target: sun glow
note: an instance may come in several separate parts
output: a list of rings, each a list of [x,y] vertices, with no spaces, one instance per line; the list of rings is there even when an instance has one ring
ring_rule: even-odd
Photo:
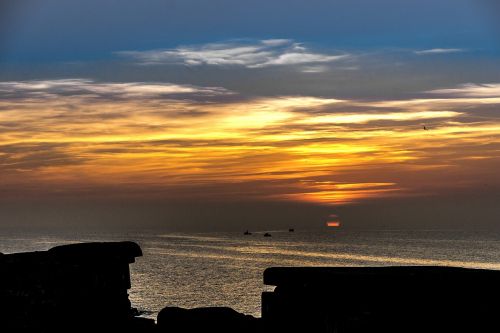
[[[220,88],[135,83],[123,85],[95,84],[90,81],[68,80],[62,83],[54,81],[10,84],[20,96],[0,100],[0,180],[6,189],[1,195],[6,196],[20,188],[35,194],[42,190],[51,193],[99,193],[105,187],[116,193],[167,196],[242,198],[303,201],[325,204],[345,204],[397,195],[409,195],[432,192],[434,188],[445,186],[439,172],[444,166],[453,168],[456,177],[448,180],[447,187],[464,186],[461,175],[476,169],[489,169],[500,155],[500,119],[468,110],[481,103],[492,103],[492,97],[444,98],[372,102],[301,96],[281,96],[264,98],[236,99],[232,93]],[[348,111],[361,107],[374,109],[369,112]],[[195,94],[191,98],[172,94]]]

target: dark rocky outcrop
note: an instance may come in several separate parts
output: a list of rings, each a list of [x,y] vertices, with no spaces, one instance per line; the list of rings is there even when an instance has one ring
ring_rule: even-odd
[[[255,318],[226,307],[213,307],[189,309],[166,307],[158,315],[158,325],[151,320],[137,317],[137,311],[131,307],[127,292],[130,287],[129,264],[143,254],[138,245],[131,242],[87,243],[58,246],[47,251],[0,255],[0,332],[160,332],[185,333],[204,332],[233,333],[282,332],[343,333],[380,332],[390,333],[401,332],[495,332],[499,330],[500,271],[481,270],[447,267],[389,267],[269,268],[264,273],[264,284],[275,286],[274,291],[262,293],[262,318]]]
[[[142,255],[140,247],[133,242],[118,242],[114,243],[87,243],[58,246],[47,251],[10,254],[0,256],[0,332],[57,332],[61,331],[80,332],[87,332],[94,330],[135,332],[139,330],[146,331],[154,326],[154,321],[136,317],[137,311],[131,307],[127,292],[130,287],[129,264],[134,262],[135,258]]]
[[[252,333],[261,331],[260,321],[252,316],[241,314],[230,308],[226,307],[211,307],[188,309],[173,307],[165,307],[158,315],[157,323],[159,332],[186,333],[211,332],[224,333]]]
[[[500,327],[500,320],[498,316],[500,289],[500,271],[481,270],[447,267],[340,267],[338,268],[269,268],[264,273],[264,284],[276,286],[274,292],[264,292],[262,300],[262,319],[266,327],[273,332],[465,332],[489,332],[498,331]]]

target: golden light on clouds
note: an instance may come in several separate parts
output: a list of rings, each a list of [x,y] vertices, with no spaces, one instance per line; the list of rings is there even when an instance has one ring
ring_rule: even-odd
[[[430,111],[422,112],[416,111],[418,112],[401,112],[381,113],[359,114],[353,114],[327,115],[310,118],[304,120],[304,123],[314,124],[321,123],[344,124],[367,123],[371,121],[381,121],[385,120],[394,121],[417,120],[426,120],[436,118],[449,118],[459,116],[461,113],[449,111]]]
[[[138,194],[156,196],[195,196],[208,198],[294,200],[327,204],[348,204],[372,198],[429,193],[438,188],[475,185],[456,180],[467,174],[475,174],[478,182],[482,182],[493,165],[497,165],[500,154],[500,119],[476,106],[486,104],[498,107],[500,100],[479,90],[477,97],[470,93],[460,96],[390,101],[363,101],[301,96],[281,96],[261,98],[240,98],[230,91],[220,88],[140,83],[126,84],[97,83],[87,80],[55,80],[51,81],[13,82],[0,84],[0,93],[5,94],[0,103],[0,179],[5,188],[2,195],[22,191],[26,193],[98,193],[104,188],[118,195]],[[446,178],[438,175],[442,165],[451,169]]]

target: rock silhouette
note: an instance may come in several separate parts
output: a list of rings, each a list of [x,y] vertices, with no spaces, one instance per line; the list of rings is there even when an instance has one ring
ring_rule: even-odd
[[[276,286],[274,292],[264,292],[262,299],[262,319],[272,332],[478,332],[490,332],[492,326],[496,332],[500,327],[498,312],[499,308],[498,301],[500,294],[500,271],[483,270],[448,267],[418,267],[369,267],[287,268],[279,267],[267,269],[264,273],[264,284]]]
[[[173,332],[265,333],[278,332],[358,333],[365,332],[497,332],[499,327],[500,271],[444,267],[277,267],[265,269],[264,284],[275,286],[274,291],[262,293],[262,318],[255,318],[226,307],[212,307],[189,309],[166,307],[158,315],[157,325],[153,320],[138,317],[136,310],[131,307],[127,292],[130,287],[129,264],[142,254],[140,247],[133,242],[87,243],[59,246],[46,251],[0,255],[0,332]]]
[[[134,262],[135,258],[142,255],[140,247],[133,242],[119,242],[115,243],[87,243],[58,246],[47,251],[10,254],[0,256],[0,332],[58,332],[62,331],[79,332],[88,332],[92,330],[106,331],[108,330],[128,332],[146,331],[154,326],[154,321],[136,317],[137,311],[131,307],[127,292],[130,287],[129,264]]]
[[[158,315],[157,323],[159,332],[186,333],[207,332],[230,333],[236,332],[241,333],[248,333],[261,331],[259,320],[251,316],[239,313],[232,309],[227,307],[211,307],[190,309],[186,309],[175,307],[165,307]]]

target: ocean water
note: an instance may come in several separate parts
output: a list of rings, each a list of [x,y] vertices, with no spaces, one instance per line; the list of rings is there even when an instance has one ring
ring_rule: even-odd
[[[263,237],[263,232],[256,232],[246,236],[241,233],[229,232],[195,233],[173,233],[152,231],[113,233],[82,233],[60,234],[11,232],[0,234],[0,252],[6,253],[41,250],[45,250],[57,245],[86,241],[105,241],[134,240],[142,247],[144,255],[131,265],[132,285],[130,296],[133,306],[142,311],[144,316],[152,318],[165,306],[197,307],[202,306],[229,306],[243,313],[260,316],[261,291],[270,289],[262,284],[262,274],[265,268],[273,266],[366,266],[401,265],[439,265],[494,269],[500,270],[500,237],[497,233],[443,230],[405,231],[401,230],[369,231],[351,231],[339,229],[316,231],[270,231],[273,237]]]

